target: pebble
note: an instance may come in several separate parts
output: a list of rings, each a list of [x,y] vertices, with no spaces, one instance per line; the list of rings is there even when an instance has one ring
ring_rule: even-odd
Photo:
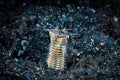
[[[40,27],[40,24],[38,23],[37,22],[36,27]]]
[[[17,58],[13,59],[17,62],[19,61]]]
[[[115,16],[113,18],[114,22],[118,22],[119,19]]]
[[[91,42],[94,43],[94,39],[91,39]]]
[[[28,47],[29,42],[26,40],[22,40],[21,43],[21,45],[26,47],[27,45]]]
[[[88,19],[90,17],[86,16],[85,15],[85,19]]]
[[[100,45],[103,46],[106,44],[103,42],[101,42]]]
[[[94,13],[96,12],[95,9],[91,8],[88,9]]]
[[[19,48],[17,56],[21,56],[22,55],[24,51],[20,49]]]
[[[38,80],[38,78],[35,78],[35,80]]]
[[[77,53],[77,56],[80,56],[80,53]]]
[[[37,71],[39,71],[41,69],[37,67]]]

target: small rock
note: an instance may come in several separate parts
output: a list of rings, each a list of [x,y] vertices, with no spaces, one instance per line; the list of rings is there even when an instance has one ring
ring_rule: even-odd
[[[103,46],[106,44],[103,42],[101,42],[100,45]]]
[[[22,40],[21,43],[22,46],[28,46],[29,42],[26,40]]]
[[[90,17],[86,16],[85,15],[85,19],[88,19]]]
[[[115,16],[113,18],[114,22],[118,22],[119,19]]]
[[[91,39],[92,44],[94,41],[94,39]]]
[[[38,23],[37,22],[36,27],[40,27],[40,24]]]
[[[18,53],[17,56],[21,56],[22,55],[24,51],[20,49],[19,51],[18,49]]]
[[[95,9],[92,8],[88,9],[94,13],[96,12]]]
[[[100,49],[97,47],[95,47],[95,50],[98,51]]]
[[[17,63],[19,61],[16,57],[15,60]]]
[[[38,68],[36,68],[38,72],[39,70],[41,69],[37,67]]]
[[[80,53],[77,53],[77,56],[80,56]]]

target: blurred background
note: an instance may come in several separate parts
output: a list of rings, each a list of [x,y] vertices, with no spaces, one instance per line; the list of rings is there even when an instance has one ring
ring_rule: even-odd
[[[7,7],[11,8],[9,7],[13,8],[17,7],[16,8],[20,6],[21,4],[26,3],[30,3],[36,5],[36,2],[38,4],[39,3],[40,5],[44,5],[59,6],[63,7],[67,4],[73,4],[82,6],[83,5],[88,5],[92,7],[99,8],[107,5],[111,5],[109,6],[114,10],[118,10],[116,9],[120,7],[120,1],[118,0],[0,0],[0,4],[1,8],[6,8],[4,7],[9,8]]]

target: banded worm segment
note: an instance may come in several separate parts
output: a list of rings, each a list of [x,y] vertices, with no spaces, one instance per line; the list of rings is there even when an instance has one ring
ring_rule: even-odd
[[[50,50],[47,61],[48,67],[51,68],[58,70],[64,69],[65,63],[65,58],[64,60],[66,52],[67,40],[67,35],[57,30],[49,30],[50,38],[51,41],[50,46]]]

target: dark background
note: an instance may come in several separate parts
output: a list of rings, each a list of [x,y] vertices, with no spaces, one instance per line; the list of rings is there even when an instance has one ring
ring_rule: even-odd
[[[48,5],[52,6],[61,7],[66,7],[67,4],[75,4],[73,5],[87,8],[88,7],[93,8],[97,10],[103,8],[103,10],[107,11],[105,12],[109,12],[111,13],[107,16],[112,17],[114,15],[120,15],[120,0],[0,0],[0,23],[4,24],[8,23],[8,24],[14,21],[15,19],[10,16],[12,15],[16,16],[21,14],[22,11],[23,13],[23,9],[24,11],[26,7],[27,9],[27,7],[32,5],[33,6],[39,5],[44,6],[50,6]]]
[[[11,12],[13,12],[25,3],[27,7],[28,6],[31,6],[31,4],[33,5],[37,5],[35,4],[44,6],[48,5],[52,6],[65,7],[67,3],[68,4],[74,4],[76,6],[80,6],[89,7],[87,6],[97,9],[102,8],[108,6],[116,15],[116,12],[119,16],[120,12],[120,0],[0,0],[0,15],[3,14],[1,15],[5,15]]]
[[[0,0],[0,5],[3,7],[7,6],[8,4],[12,6],[17,7],[24,2],[30,2],[34,4],[38,3],[38,1],[41,5],[45,5],[60,6],[64,6],[69,3],[77,5],[86,5],[86,2],[88,6],[89,5],[93,7],[99,8],[104,6],[108,4],[112,5],[111,6],[111,7],[116,8],[120,7],[120,0]]]

